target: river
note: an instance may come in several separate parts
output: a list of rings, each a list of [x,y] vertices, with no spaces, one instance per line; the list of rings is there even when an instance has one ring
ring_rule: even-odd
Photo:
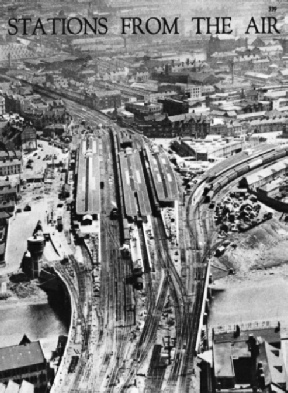
[[[22,304],[12,305],[1,310],[0,339],[0,347],[20,344],[19,343],[25,333],[31,341],[40,340],[46,358],[50,358],[51,352],[56,348],[58,335],[68,335],[69,323],[66,310],[56,309],[47,302],[42,304],[34,304],[30,305]]]

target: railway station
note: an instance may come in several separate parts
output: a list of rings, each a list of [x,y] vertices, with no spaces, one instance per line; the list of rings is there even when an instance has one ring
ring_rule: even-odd
[[[30,302],[23,294],[32,292],[27,319],[42,288],[55,292],[46,300],[55,299],[55,315],[59,317],[58,302],[68,312],[65,333],[50,359],[56,375],[42,373],[47,393],[191,393],[242,392],[257,393],[288,392],[288,305],[287,267],[288,233],[288,146],[287,139],[288,55],[288,40],[282,38],[288,31],[288,9],[280,13],[281,35],[276,37],[243,37],[237,30],[231,37],[194,37],[187,24],[179,37],[131,37],[119,38],[116,33],[116,15],[139,12],[140,18],[166,10],[170,17],[176,11],[186,24],[190,2],[161,1],[151,8],[151,2],[115,1],[86,3],[80,0],[65,4],[59,0],[52,1],[53,6],[39,0],[43,17],[49,16],[52,8],[60,15],[81,15],[109,17],[112,35],[92,38],[76,38],[69,47],[64,37],[50,37],[54,45],[27,46],[25,54],[50,60],[24,60],[24,67],[11,53],[2,64],[0,110],[3,150],[0,156],[0,167],[9,167],[3,147],[22,153],[21,171],[0,180],[2,215],[0,222],[1,269],[9,273],[0,280],[0,291],[5,317],[6,309]],[[19,376],[8,363],[3,369],[0,392],[21,391]],[[271,7],[268,0],[259,0],[256,7],[239,4],[231,9],[234,18],[245,9],[253,10],[256,18],[283,6],[278,2]],[[37,7],[24,0],[16,0],[12,6],[3,0],[3,17],[22,12],[33,16]],[[25,154],[24,121],[33,126],[33,152]],[[215,0],[208,0],[193,11],[215,10]],[[54,58],[54,47],[68,53],[77,46],[79,52]],[[40,383],[26,373],[27,380],[37,388]],[[252,73],[261,75],[256,85],[250,82]],[[9,343],[3,353],[13,346],[16,356],[22,351]],[[260,78],[272,84],[257,88]],[[275,318],[271,323],[262,319],[269,313]],[[3,38],[5,50],[14,45]],[[216,9],[223,15],[227,8],[221,6]]]

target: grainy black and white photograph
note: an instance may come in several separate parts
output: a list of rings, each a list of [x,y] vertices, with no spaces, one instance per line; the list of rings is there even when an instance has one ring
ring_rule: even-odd
[[[288,0],[0,0],[0,393],[288,393]]]

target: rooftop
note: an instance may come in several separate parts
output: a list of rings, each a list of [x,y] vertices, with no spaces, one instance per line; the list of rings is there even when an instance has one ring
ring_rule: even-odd
[[[0,372],[29,366],[37,364],[42,364],[46,361],[43,352],[42,348],[39,341],[35,341],[24,345],[18,345],[0,348]]]
[[[214,343],[221,343],[230,342],[234,343],[236,342],[247,341],[249,337],[251,334],[255,337],[261,336],[264,340],[271,344],[278,342],[280,342],[280,331],[275,328],[262,328],[264,329],[258,328],[260,329],[246,330],[242,330],[238,336],[235,335],[235,332],[229,332],[219,333],[215,334],[214,339]]]

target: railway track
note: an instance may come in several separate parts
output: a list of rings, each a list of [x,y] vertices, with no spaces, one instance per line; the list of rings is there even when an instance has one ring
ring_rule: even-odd
[[[195,269],[194,283],[195,287],[195,295],[191,311],[185,313],[183,323],[182,338],[185,349],[181,361],[181,365],[177,364],[175,367],[180,378],[177,386],[178,392],[189,392],[191,388],[191,378],[193,373],[196,344],[200,316],[205,283],[206,258],[211,246],[210,235],[211,237],[210,218],[208,214],[209,220],[207,224],[207,213],[205,212],[203,218],[201,214],[201,204],[199,203],[193,204],[193,194],[190,194],[186,209],[186,227],[188,231],[190,239],[190,246],[192,250],[193,262]],[[201,235],[200,224],[202,220],[203,231]],[[176,374],[173,379],[176,380]],[[199,268],[201,269],[199,274]]]
[[[205,198],[201,197],[199,203],[194,204],[194,194],[191,193],[186,208],[186,225],[189,233],[190,241],[190,246],[192,250],[199,251],[199,253],[194,254],[194,263],[198,266],[202,267],[202,274],[196,276],[196,293],[192,311],[191,313],[186,314],[183,323],[183,331],[182,336],[187,338],[187,348],[183,356],[181,367],[180,376],[179,392],[187,392],[191,391],[191,377],[193,373],[193,365],[199,321],[202,305],[202,299],[203,299],[207,265],[206,260],[213,246],[214,239],[213,234],[215,227],[213,215],[213,210],[209,209],[208,205],[203,203]],[[214,196],[216,200],[221,200],[228,191],[238,183],[239,178],[233,180],[217,191]],[[216,178],[218,183],[225,180],[229,175],[229,171],[224,174]],[[202,231],[200,230],[200,223],[202,224]]]
[[[175,360],[169,376],[167,385],[169,390],[173,391],[175,383],[178,378],[178,372],[181,359],[181,352],[183,344],[182,338],[183,328],[183,324],[185,320],[185,315],[188,309],[187,300],[187,295],[186,290],[178,273],[169,253],[169,247],[163,223],[159,217],[154,217],[153,222],[154,226],[153,229],[158,242],[157,246],[158,250],[158,254],[162,267],[167,275],[168,276],[169,292],[171,296],[175,312],[176,337],[177,337],[175,349]],[[159,382],[156,377],[156,388]]]
[[[120,392],[124,392],[129,386],[133,378],[137,373],[139,369],[142,365],[154,343],[156,336],[159,323],[161,317],[165,302],[168,292],[168,277],[165,275],[158,292],[158,297],[155,303],[151,302],[142,332],[136,348],[132,356],[137,362],[134,366],[129,373],[123,386]]]

